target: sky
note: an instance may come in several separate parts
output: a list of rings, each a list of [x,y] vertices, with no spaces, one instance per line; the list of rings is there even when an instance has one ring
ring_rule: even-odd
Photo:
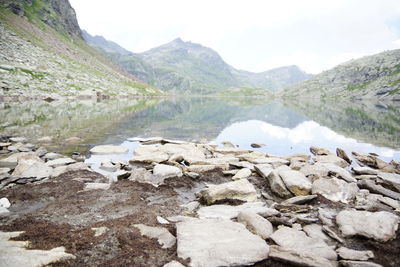
[[[169,42],[179,37],[186,41],[198,43],[211,48],[218,52],[226,62],[236,68],[256,72],[260,72],[280,66],[297,65],[307,72],[315,74],[333,67],[346,61],[388,50],[400,48],[400,0],[251,0],[140,0],[69,0],[76,12],[79,24],[92,35],[100,35],[119,44],[128,50],[134,52],[142,52]]]

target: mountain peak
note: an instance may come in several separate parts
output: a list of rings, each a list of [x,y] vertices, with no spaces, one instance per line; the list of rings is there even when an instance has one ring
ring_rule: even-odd
[[[181,44],[186,43],[179,37],[175,39],[171,42],[174,43]]]

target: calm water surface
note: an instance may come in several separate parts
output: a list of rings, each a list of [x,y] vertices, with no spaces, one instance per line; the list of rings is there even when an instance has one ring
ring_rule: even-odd
[[[286,155],[296,153],[308,153],[310,146],[324,147],[332,151],[339,147],[350,153],[354,151],[361,153],[376,153],[386,160],[400,160],[400,103],[391,102],[387,103],[320,102],[300,103],[293,101],[280,102],[268,99],[242,98],[190,98],[168,99],[153,98],[143,99],[95,101],[96,100],[74,101],[6,103],[0,103],[0,135],[26,136],[35,144],[37,139],[44,136],[52,136],[54,141],[45,146],[66,153],[74,151],[86,152],[92,145],[105,144],[121,144],[131,149],[127,155],[110,156],[116,159],[130,159],[137,143],[126,141],[132,137],[152,137],[156,136],[191,141],[198,141],[219,144],[223,141],[228,141],[243,148],[251,148],[251,143],[261,143],[267,145],[256,150],[275,155]],[[66,144],[64,140],[75,135],[84,140],[78,144]],[[93,157],[87,162],[98,162],[102,157]],[[105,158],[111,158],[108,154]]]

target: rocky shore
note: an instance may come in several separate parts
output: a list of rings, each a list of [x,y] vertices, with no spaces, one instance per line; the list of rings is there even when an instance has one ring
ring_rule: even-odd
[[[93,171],[81,155],[66,156],[38,148],[23,138],[2,138],[0,165],[0,261],[8,266],[40,266],[50,264],[54,266],[114,265],[149,266],[362,266],[399,266],[400,243],[398,226],[400,218],[400,165],[397,161],[385,162],[378,155],[353,153],[349,155],[338,147],[336,154],[322,148],[310,147],[311,154],[299,154],[280,157],[237,147],[229,142],[219,146],[155,138],[133,138],[128,141],[140,143],[129,162],[112,160],[112,155],[128,153],[125,147],[109,145],[92,147],[91,155],[111,155],[100,163],[100,169],[109,174],[105,176]],[[254,143],[254,149],[262,146]]]

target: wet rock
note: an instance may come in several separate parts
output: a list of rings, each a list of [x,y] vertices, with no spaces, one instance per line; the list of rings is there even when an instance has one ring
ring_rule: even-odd
[[[108,190],[110,188],[110,184],[108,183],[86,183],[84,189],[84,191],[95,190]]]
[[[177,224],[177,253],[179,258],[190,260],[190,266],[228,266],[249,265],[267,258],[269,249],[267,243],[260,237],[249,232],[244,225],[229,220],[215,219],[196,219]]]
[[[342,149],[341,148],[337,148],[336,151],[336,155],[341,158],[343,159],[350,164],[352,163],[351,159],[349,157],[346,152]]]
[[[371,262],[363,261],[354,261],[346,260],[343,260],[339,261],[340,265],[344,267],[383,267],[382,265]]]
[[[157,187],[163,183],[165,178],[162,178],[164,177],[154,175],[149,171],[144,168],[134,168],[131,173],[130,178],[129,176],[128,180],[135,181],[142,183],[147,183]]]
[[[336,250],[341,259],[352,260],[364,261],[374,258],[374,254],[372,251],[366,250],[368,251],[363,251],[355,250],[344,247],[341,247]]]
[[[311,183],[306,177],[304,174],[298,171],[290,170],[279,170],[278,173],[279,175],[290,192],[297,196],[302,196],[310,194],[312,188],[312,184]]]
[[[323,266],[326,267],[337,267],[336,262],[329,261],[325,258],[316,256],[312,256],[304,255],[300,252],[274,245],[270,246],[270,250],[269,257],[276,260],[292,264],[296,266],[300,266],[319,267]]]
[[[385,242],[391,239],[395,238],[398,225],[399,221],[399,217],[391,213],[385,211],[375,212],[362,211],[350,210],[340,211],[336,217],[336,221],[339,226],[341,231],[344,236],[348,236],[359,235],[364,236],[368,238],[372,238],[378,241]]]
[[[284,205],[289,204],[303,204],[308,202],[316,198],[318,196],[316,195],[309,195],[305,196],[299,196],[293,197],[282,202],[280,203]]]
[[[266,219],[256,213],[249,210],[245,210],[240,212],[237,218],[237,221],[245,225],[249,231],[257,235],[258,235],[264,239],[268,238],[273,232],[273,227],[271,223]]]
[[[128,152],[128,148],[126,148],[121,146],[107,145],[98,145],[100,146],[96,146],[91,149],[90,148],[90,153],[94,155],[98,155],[115,154],[124,154]]]
[[[164,267],[185,267],[184,265],[176,261],[172,261],[168,263],[164,265],[162,266]]]
[[[0,232],[0,248],[2,248],[0,257],[0,261],[2,266],[42,266],[47,265],[51,263],[55,263],[64,260],[75,259],[74,255],[66,253],[64,247],[59,247],[48,250],[27,249],[29,245],[29,241],[19,241],[9,240],[12,238],[16,238],[24,232]]]
[[[232,178],[232,180],[238,180],[248,178],[252,174],[251,170],[247,168],[242,168],[244,169],[240,169]]]
[[[270,237],[274,242],[280,246],[300,253],[306,255],[313,257],[321,257],[325,258],[329,260],[337,260],[337,253],[322,240],[318,238],[313,238],[309,237],[302,231],[284,226],[273,233]]]
[[[141,234],[142,235],[151,238],[155,238],[157,239],[159,244],[162,245],[162,248],[169,248],[175,245],[176,241],[176,239],[166,228],[158,227],[153,227],[147,226],[143,224],[137,224],[133,225],[140,230]]]
[[[353,167],[352,169],[355,174],[360,175],[376,175],[380,172],[377,170],[373,169],[369,167],[362,167],[356,166],[358,167]]]
[[[351,200],[354,199],[359,189],[355,183],[348,183],[340,179],[334,178],[328,179],[322,178],[315,181],[312,186],[312,194],[319,194],[332,201],[337,202],[339,201],[343,203],[347,203]]]
[[[267,207],[264,203],[260,202],[256,202],[252,203],[247,203],[240,205],[236,206],[226,205],[214,205],[210,206],[202,207],[196,212],[200,218],[212,218],[231,219],[236,218],[240,212],[245,211],[250,211],[260,215],[264,217],[274,216],[279,214],[279,211]]]
[[[255,168],[258,174],[262,177],[267,179],[269,183],[271,189],[274,193],[283,198],[288,198],[292,196],[292,195],[283,182],[277,171],[269,167],[265,167],[261,165],[256,165]]]
[[[313,155],[317,156],[322,155],[329,155],[331,154],[330,151],[324,148],[321,148],[313,146],[311,148],[310,146],[310,151]]]
[[[60,158],[52,160],[46,162],[46,165],[50,167],[56,168],[57,167],[63,166],[71,164],[76,163],[76,161],[70,158]]]
[[[260,148],[266,146],[265,144],[259,143],[252,143],[250,146],[253,148]]]
[[[217,185],[212,185],[205,189],[201,190],[198,194],[201,200],[210,205],[217,201],[222,200],[234,200],[251,201],[255,201],[257,198],[256,191],[253,185],[246,179],[242,179],[237,181],[225,183]]]
[[[116,172],[118,168],[110,161],[112,160],[105,160],[103,161],[102,161],[99,168],[105,171],[110,172]]]
[[[45,178],[50,177],[51,173],[52,173],[53,169],[45,164],[40,158],[32,154],[27,154],[29,155],[24,155],[20,157],[19,158],[18,164],[13,172],[11,176],[15,177],[26,178]]]
[[[175,177],[181,177],[183,174],[181,169],[177,167],[163,164],[156,164],[153,169],[153,175],[159,176],[164,178]]]
[[[400,200],[400,193],[390,190],[369,180],[361,180],[357,182],[358,187],[366,189],[368,189],[370,192],[379,194],[398,200]]]
[[[320,163],[328,163],[336,165],[342,168],[345,168],[349,166],[349,165],[346,161],[341,158],[334,155],[325,155],[321,156],[317,156],[313,159],[317,162]]]

